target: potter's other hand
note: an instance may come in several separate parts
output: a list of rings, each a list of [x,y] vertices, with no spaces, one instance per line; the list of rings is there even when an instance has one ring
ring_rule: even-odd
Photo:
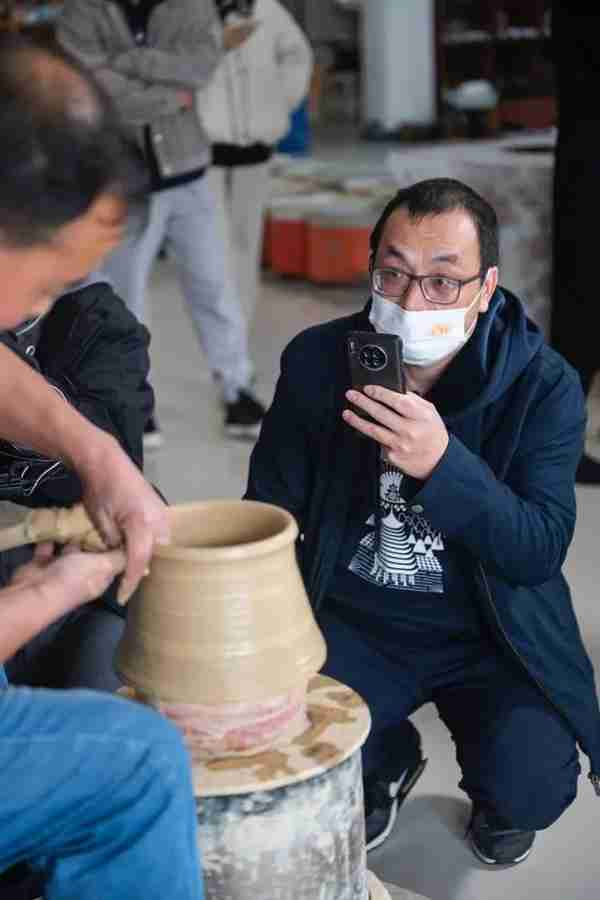
[[[147,569],[155,543],[169,543],[170,529],[167,507],[137,468],[114,440],[110,438],[103,442],[101,454],[87,460],[78,470],[84,488],[83,502],[89,515],[109,547],[117,547],[125,544],[127,563],[118,598],[120,603],[125,603],[135,589]]]
[[[260,23],[254,21],[245,22],[226,25],[223,30],[223,46],[226,51],[237,49],[243,45],[254,32]]]
[[[421,480],[427,479],[441,460],[448,446],[449,438],[446,427],[435,406],[417,394],[409,392],[404,394],[373,385],[365,387],[364,392],[348,391],[346,397],[353,404],[361,408],[376,421],[369,422],[347,408],[342,415],[347,423],[358,431],[376,440],[382,447],[389,462],[402,470],[405,474]]]
[[[100,553],[90,553],[79,551],[76,547],[68,548],[58,558],[54,554],[54,546],[50,543],[42,543],[36,547],[33,558],[30,563],[16,570],[9,584],[9,588],[27,587],[34,589],[42,605],[61,612],[68,612],[83,604],[95,599],[105,592],[115,577],[123,571],[126,561],[125,552],[118,550]]]

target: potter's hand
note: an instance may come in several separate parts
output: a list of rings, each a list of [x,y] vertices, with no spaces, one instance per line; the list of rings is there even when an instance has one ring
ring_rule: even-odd
[[[68,612],[96,598],[105,592],[113,580],[125,567],[125,554],[118,550],[101,553],[80,552],[76,547],[67,547],[60,556],[54,557],[54,545],[50,543],[42,543],[37,546],[31,561],[15,571],[6,591],[13,593],[24,588],[33,590],[37,596],[38,607],[52,609],[52,617]]]
[[[118,596],[119,602],[124,603],[134,591],[147,568],[155,544],[169,542],[169,522],[166,506],[114,439],[109,438],[103,443],[101,454],[89,459],[77,469],[83,485],[83,503],[89,515],[109,547],[117,547],[125,543],[127,565]]]
[[[342,415],[347,424],[378,442],[384,448],[388,461],[399,468],[407,475],[422,480],[428,478],[446,451],[449,440],[447,429],[435,406],[415,393],[402,394],[379,386],[366,386],[364,393],[352,390],[346,393],[346,399],[370,415],[377,423],[368,422],[347,408]]]

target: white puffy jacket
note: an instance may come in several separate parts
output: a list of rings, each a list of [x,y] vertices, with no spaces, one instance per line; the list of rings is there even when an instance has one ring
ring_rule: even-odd
[[[312,51],[303,33],[292,17],[277,0],[255,0],[254,17],[259,23],[257,29],[241,48],[226,53],[208,86],[197,93],[197,108],[206,131],[212,142],[247,146],[255,143],[276,144],[288,131],[292,112],[307,94],[312,65]]]

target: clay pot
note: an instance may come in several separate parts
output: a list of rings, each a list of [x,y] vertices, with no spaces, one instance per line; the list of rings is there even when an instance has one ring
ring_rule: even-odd
[[[241,715],[250,726],[254,707],[264,715],[270,701],[276,701],[272,710],[281,718],[283,698],[289,697],[297,715],[298,691],[304,696],[307,680],[322,667],[326,654],[325,643],[313,617],[296,561],[295,543],[299,531],[291,514],[275,506],[251,501],[209,501],[171,507],[172,543],[156,547],[149,572],[129,604],[126,628],[116,653],[115,664],[118,674],[142,696],[157,705],[162,701],[197,705],[214,711],[214,723],[231,712],[239,728]]]

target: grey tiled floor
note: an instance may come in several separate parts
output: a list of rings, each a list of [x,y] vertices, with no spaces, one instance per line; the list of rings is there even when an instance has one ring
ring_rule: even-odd
[[[462,839],[469,809],[457,786],[459,774],[448,733],[429,704],[414,719],[421,730],[429,766],[400,815],[393,835],[381,849],[370,854],[369,865],[381,878],[436,900],[595,900],[600,894],[600,854],[598,850],[600,803],[582,774],[579,798],[554,827],[539,835],[532,857],[520,867],[501,871],[489,871],[476,861]],[[152,352],[159,417],[166,436],[166,445],[148,460],[147,472],[173,502],[214,497],[239,497],[244,487],[250,445],[224,441],[221,432],[221,413],[206,365],[198,350],[168,261],[157,264],[150,296],[153,336]],[[258,392],[267,403],[271,398],[277,373],[279,353],[288,339],[306,326],[360,307],[365,292],[360,289],[323,290],[301,283],[268,279],[264,285],[252,337],[258,377]],[[600,487],[579,490],[579,521],[567,568],[585,638],[598,670],[600,666],[600,609],[598,598],[597,544],[600,531]]]

